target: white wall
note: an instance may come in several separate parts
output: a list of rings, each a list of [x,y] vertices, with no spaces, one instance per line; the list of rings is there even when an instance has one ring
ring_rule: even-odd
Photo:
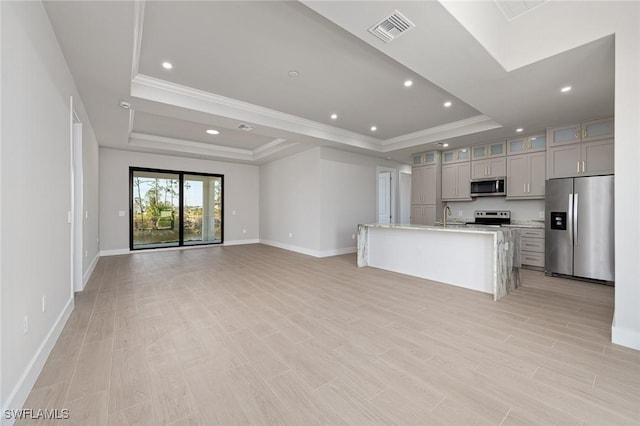
[[[260,240],[264,243],[304,253],[313,255],[319,252],[320,248],[319,236],[321,231],[319,227],[321,199],[320,192],[320,148],[315,148],[310,150],[268,163],[260,166]]]
[[[446,202],[451,209],[453,218],[459,218],[474,219],[474,211],[479,210],[509,210],[512,214],[512,220],[545,220],[539,217],[539,213],[545,211],[545,204],[544,200],[511,200],[507,201],[504,197],[479,197],[469,202]]]
[[[129,166],[137,167],[220,174],[224,174],[224,215],[223,220],[225,245],[246,242],[257,242],[259,234],[258,221],[258,182],[259,170],[257,166],[194,159],[100,148],[100,251],[105,254],[129,252]],[[119,211],[125,211],[125,216],[119,216]]]
[[[356,241],[352,237],[359,223],[376,222],[376,204],[377,166],[384,166],[409,171],[409,167],[375,157],[335,150],[330,148],[320,147],[260,166],[260,240],[265,243],[319,257],[356,251]],[[395,174],[393,185],[398,186],[398,173]]]
[[[88,145],[94,144],[95,140],[74,83],[42,4],[38,2],[0,2],[1,17],[2,93],[2,129],[1,188],[2,200],[1,243],[2,261],[0,297],[1,301],[1,370],[0,401],[3,409],[21,407],[73,307],[71,285],[70,226],[67,222],[67,214],[70,208],[70,96],[74,97],[76,111],[86,125]],[[29,331],[23,334],[23,320],[26,315],[29,320]],[[94,226],[87,226],[87,235],[94,231],[93,240],[98,236]],[[41,302],[46,294],[47,310],[42,313]],[[89,179],[89,185],[95,184],[95,179]],[[86,191],[97,191],[97,186]]]

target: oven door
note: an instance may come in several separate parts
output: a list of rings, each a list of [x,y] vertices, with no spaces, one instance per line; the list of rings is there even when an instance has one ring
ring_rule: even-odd
[[[471,186],[470,191],[472,197],[485,196],[501,196],[505,195],[505,178],[496,178],[498,179],[484,180],[475,180],[471,181]]]

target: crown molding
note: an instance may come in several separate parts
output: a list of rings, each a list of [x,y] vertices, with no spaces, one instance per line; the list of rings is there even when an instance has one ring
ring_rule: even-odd
[[[321,123],[277,111],[234,99],[214,94],[142,74],[138,74],[131,82],[131,95],[136,97],[239,120],[262,126],[274,128],[311,137],[376,151],[380,149],[382,140]]]
[[[144,0],[134,0],[134,17],[133,40],[132,67],[131,79],[133,80],[139,72],[139,66],[142,42],[145,2]]]
[[[193,154],[211,156],[227,159],[249,161],[253,161],[260,160],[298,144],[284,139],[276,139],[259,147],[254,150],[243,149],[186,140],[135,132],[129,134],[129,145],[134,147],[147,148],[162,150],[183,152]]]
[[[383,142],[384,146],[379,152],[389,152],[401,149],[410,148],[414,146],[437,142],[447,139],[490,130],[502,127],[501,125],[485,115],[479,115],[470,118],[438,126],[412,133],[389,139]]]

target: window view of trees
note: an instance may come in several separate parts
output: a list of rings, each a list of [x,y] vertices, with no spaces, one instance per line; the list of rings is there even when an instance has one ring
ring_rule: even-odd
[[[185,175],[142,170],[132,170],[131,190],[133,205],[132,235],[133,234],[132,248],[141,248],[173,246],[184,244],[216,243],[222,241],[222,176],[194,175]],[[180,218],[181,212],[183,223],[183,243],[180,242]],[[183,198],[183,212],[180,211],[180,202]],[[183,184],[180,189],[181,179]]]

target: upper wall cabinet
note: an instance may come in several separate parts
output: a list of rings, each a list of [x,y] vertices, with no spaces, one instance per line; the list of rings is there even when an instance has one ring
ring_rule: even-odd
[[[419,154],[414,154],[412,157],[412,165],[416,166],[423,165],[428,165],[437,164],[439,159],[439,152],[435,151]]]
[[[490,144],[473,146],[471,148],[472,156],[472,160],[481,160],[494,157],[502,157],[506,155],[506,143],[503,141],[499,142],[495,142]]]
[[[612,117],[573,125],[548,129],[547,175],[548,179],[555,178],[609,174],[614,173],[614,121]],[[571,139],[568,129],[575,131]]]
[[[470,155],[470,148],[461,148],[453,150],[444,151],[442,155],[442,164],[450,164],[470,161],[471,156]]]
[[[614,138],[614,119],[612,117],[553,128],[547,129],[548,147],[550,148],[557,146],[590,141]]]
[[[540,151],[544,151],[546,148],[546,138],[544,134],[540,134],[536,135],[510,139],[507,142],[507,155],[514,155],[527,153]]]

